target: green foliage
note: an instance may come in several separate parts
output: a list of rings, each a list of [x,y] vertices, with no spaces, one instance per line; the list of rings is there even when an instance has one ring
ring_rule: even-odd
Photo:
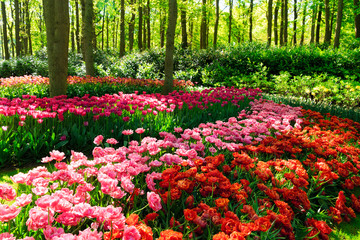
[[[287,72],[292,76],[322,74],[342,78],[349,76],[356,81],[360,80],[360,49],[356,40],[350,50],[345,48],[338,50],[329,49],[313,46],[291,47],[286,48],[270,47],[266,45],[257,43],[247,43],[231,46],[222,46],[217,49],[197,50],[185,49],[177,49],[174,58],[174,75],[176,79],[190,80],[207,86],[224,85],[231,85],[238,79],[266,70],[267,76],[261,76],[269,79],[271,75],[278,75],[282,72]],[[117,52],[99,50],[95,52],[95,67],[97,76],[116,76],[120,77],[162,79],[164,78],[164,69],[165,49],[152,49],[144,52],[133,52],[119,59]],[[32,57],[25,57],[1,62],[0,77],[19,76],[27,74],[34,74],[47,76],[47,61],[46,54],[43,50],[38,52]],[[85,66],[81,54],[75,53],[70,53],[68,74],[74,76],[85,76]]]

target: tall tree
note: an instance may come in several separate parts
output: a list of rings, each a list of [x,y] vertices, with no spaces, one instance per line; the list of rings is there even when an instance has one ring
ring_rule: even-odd
[[[216,48],[217,44],[218,31],[219,19],[220,16],[219,11],[219,0],[215,0],[216,4],[216,16],[214,30],[214,36],[213,47]]]
[[[316,32],[315,40],[316,44],[319,44],[320,36],[321,18],[322,20],[322,6],[323,5],[319,4],[318,15],[317,21]]]
[[[324,43],[325,43],[329,44],[331,40],[331,36],[330,19],[330,0],[325,0],[325,32]]]
[[[121,0],[120,18],[120,47],[119,51],[120,53],[120,57],[124,56],[125,54],[125,4],[124,0]]]
[[[272,18],[273,18],[272,14],[272,10],[273,0],[269,0],[268,2],[267,17],[267,43],[270,47],[271,43],[272,23]]]
[[[181,5],[181,23],[182,37],[182,41],[181,45],[183,49],[186,49],[188,47],[187,30],[187,25],[186,12],[186,8],[187,0],[183,0],[183,3]]]
[[[25,1],[26,21],[26,32],[28,44],[28,50],[30,55],[32,55],[33,51],[32,50],[32,46],[31,29],[31,23],[29,7],[29,2],[27,1]]]
[[[2,7],[2,11],[3,27],[3,32],[4,48],[5,58],[7,61],[10,57],[9,49],[8,45],[7,28],[7,23],[6,12],[5,3],[3,0],[1,3]]]
[[[162,6],[160,9],[160,32],[159,30],[160,34],[160,47],[163,48],[165,43],[165,31],[166,17],[165,13],[162,10]]]
[[[190,21],[189,26],[190,30],[189,28],[189,35],[190,39],[189,46],[191,48],[193,41],[193,35],[194,25],[193,21]]]
[[[147,49],[147,30],[146,26],[147,18],[147,9],[145,6],[143,9],[143,17],[144,15],[143,20],[144,20],[143,25],[143,42],[142,47],[143,45],[143,50]]]
[[[19,4],[19,0],[14,0],[15,16],[15,31],[16,55],[18,58],[21,54],[21,50],[20,33],[20,13]]]
[[[105,19],[107,14],[106,7],[106,2],[104,5],[102,17],[102,23],[101,38],[101,49],[104,50],[104,40],[105,24]]]
[[[142,34],[143,25],[142,27],[143,21],[143,15],[142,2],[143,1],[139,0],[138,15],[139,15],[138,24],[138,47],[141,52],[143,49],[142,40],[143,40],[142,36],[143,32]]]
[[[150,0],[147,0],[147,7],[146,5],[147,11],[147,17],[146,21],[147,27],[147,48],[150,49],[151,45],[151,26],[150,22],[151,23],[150,19],[151,11],[150,4]]]
[[[169,4],[168,25],[166,37],[166,45],[165,66],[165,78],[164,85],[162,90],[162,94],[166,95],[170,93],[173,89],[173,63],[174,45],[174,41],[175,33],[177,18],[177,0],[169,0]]]
[[[114,16],[113,20],[115,23],[115,25],[113,27],[113,48],[116,48],[117,44],[118,34],[118,28],[119,22],[117,18],[115,17]],[[130,43],[130,23],[131,19],[129,22],[129,45]],[[132,50],[131,48],[130,52]]]
[[[338,0],[337,10],[337,14],[336,27],[334,41],[334,48],[338,48],[340,44],[340,37],[341,29],[343,14],[343,0]]]
[[[303,8],[302,24],[301,33],[300,45],[303,45],[304,44],[305,32],[306,24],[305,26],[306,20],[307,6],[308,2],[306,0]]]
[[[106,19],[106,48],[108,51],[109,47],[109,17],[107,14]]]
[[[315,30],[316,22],[317,10],[317,6],[318,5],[314,4],[312,6],[312,14],[311,31],[310,44],[313,44],[315,40]]]
[[[66,94],[67,81],[68,65],[68,57],[69,35],[70,22],[69,19],[69,0],[63,0],[59,1],[57,0],[43,0],[43,6],[46,29],[47,41],[48,62],[49,68],[50,92],[50,97]]]
[[[75,14],[71,13],[71,17],[70,15],[71,21],[70,20],[71,24],[71,27],[70,32],[71,38],[70,36],[71,40],[71,51],[74,52],[75,52],[76,47],[74,46],[76,46],[75,35],[75,18],[74,20]]]
[[[360,5],[359,0],[354,0],[354,6],[356,11],[355,14],[355,38],[360,38],[360,11],[359,13],[360,9]]]
[[[75,33],[76,43],[77,51],[79,54],[81,50],[80,37],[80,24],[79,17],[80,19],[79,14],[79,5],[78,0],[75,0],[75,9],[76,15],[75,13],[76,17],[76,29]]]
[[[284,27],[283,25],[284,29],[283,31],[284,37],[284,45],[287,45],[288,41],[288,0],[284,0]]]
[[[298,16],[297,9],[297,0],[294,0],[294,6],[293,4],[294,10],[294,18],[293,29],[294,33],[293,38],[293,44],[296,45],[297,43],[297,34],[296,36],[297,28],[297,20]]]
[[[253,0],[250,0],[249,18],[249,41],[252,42],[253,24],[253,6],[254,4]]]
[[[136,2],[135,0],[131,0],[130,5],[131,3],[131,18],[129,22],[129,37],[128,35],[129,43],[129,51],[131,52],[133,50],[134,36],[135,19],[135,9],[134,5]]]
[[[84,14],[83,23],[84,29],[83,27],[84,45],[84,51],[85,55],[84,60],[85,58],[86,75],[94,76],[95,69],[94,68],[93,43],[94,36],[93,19],[93,0],[84,0]]]
[[[285,6],[283,5],[285,5],[284,1],[286,0],[281,0],[281,14],[280,31],[280,46],[283,46],[284,44],[284,26],[285,10]]]
[[[229,0],[229,28],[228,39],[228,43],[231,43],[232,25],[232,21],[233,15],[232,16],[233,6],[233,0]]]
[[[206,42],[207,35],[206,37],[207,29],[207,13],[206,0],[202,0],[202,11],[201,18],[200,41],[200,49],[206,49],[207,47],[206,45],[207,41]]]
[[[9,33],[10,41],[11,53],[12,57],[15,57],[16,56],[15,51],[16,53],[15,48],[15,44],[13,40],[14,39],[13,36],[14,23],[11,21],[12,22],[8,23]],[[11,15],[14,20],[14,9],[12,8],[12,4],[10,4],[11,14]],[[42,14],[38,14],[41,16],[42,16]]]
[[[275,7],[274,14],[274,44],[277,45],[278,45],[278,18],[279,6],[281,2],[279,1],[281,0],[277,0]]]

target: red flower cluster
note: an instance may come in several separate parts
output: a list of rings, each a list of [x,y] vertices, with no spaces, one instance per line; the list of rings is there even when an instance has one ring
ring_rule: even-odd
[[[132,214],[126,219],[125,223],[129,226],[124,228],[126,229],[124,230],[114,229],[111,231],[104,233],[104,240],[109,240],[122,239],[123,237],[127,239],[136,239],[151,240],[153,239],[153,235],[152,228],[141,222],[140,223],[139,216],[136,214]],[[134,236],[140,237],[138,238],[134,238]]]

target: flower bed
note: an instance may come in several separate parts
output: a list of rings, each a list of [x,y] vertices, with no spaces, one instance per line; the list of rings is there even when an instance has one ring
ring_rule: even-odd
[[[146,129],[123,130],[122,134],[129,138],[125,147],[114,138],[97,136],[94,141],[97,146],[93,149],[91,158],[80,152],[73,151],[66,163],[66,154],[55,150],[41,160],[45,163],[50,162],[49,168],[37,167],[25,174],[20,173],[10,178],[18,185],[18,193],[9,185],[0,183],[0,228],[1,238],[18,239],[125,239],[188,239],[195,237],[203,239],[275,239],[281,237],[287,239],[328,239],[334,225],[355,217],[360,210],[360,198],[353,193],[360,185],[360,147],[360,124],[352,121],[284,105],[262,100],[253,100],[250,109],[241,111],[238,116],[212,123],[202,123],[191,129],[176,128],[172,131],[161,131],[158,137],[141,137]],[[192,104],[199,113],[212,104],[202,101],[205,105]],[[221,98],[225,93],[220,89],[218,93],[207,92]]]
[[[260,90],[228,88],[212,88],[201,92],[195,91],[190,92],[176,91],[166,97],[159,94],[125,94],[121,93],[99,97],[89,96],[70,98],[63,96],[52,98],[40,98],[33,96],[25,95],[21,98],[9,99],[0,97],[0,114],[1,124],[0,137],[5,140],[0,142],[0,163],[7,165],[9,160],[19,164],[38,158],[53,149],[70,150],[75,149],[90,150],[89,144],[96,135],[103,134],[109,138],[114,137],[123,142],[128,140],[121,134],[122,130],[130,128],[135,129],[141,127],[147,129],[147,135],[156,136],[161,131],[168,131],[176,127],[193,127],[205,120],[212,121],[216,119],[225,119],[236,114],[248,105],[249,100],[260,95]],[[65,148],[70,145],[71,149]]]
[[[68,97],[80,97],[89,94],[93,96],[101,96],[107,94],[112,94],[117,93],[120,91],[126,93],[133,93],[136,89],[140,92],[145,91],[149,93],[157,93],[161,92],[164,81],[160,80],[141,79],[110,77],[94,77],[86,76],[88,77],[69,76],[67,80],[68,83],[67,92]],[[9,99],[17,98],[21,98],[21,96],[26,94],[35,95],[40,98],[49,97],[49,78],[38,76],[24,76],[20,77],[0,78],[0,97],[11,98]],[[174,80],[174,89],[179,90],[184,90],[195,85],[190,81],[178,80]]]
[[[95,84],[124,84],[140,86],[157,86],[155,85],[163,86],[164,81],[160,80],[142,79],[125,78],[113,77],[94,77],[88,76],[84,77],[74,76],[69,76],[67,80],[69,85],[76,84],[86,84],[90,83]],[[0,86],[4,86],[7,87],[21,85],[26,84],[30,84],[35,85],[44,84],[49,85],[49,78],[45,77],[37,76],[33,76],[29,75],[29,76],[16,77],[4,78],[0,78]],[[193,86],[193,83],[190,81],[178,80],[174,79],[174,86],[177,87]]]
[[[28,236],[37,239],[139,239],[179,239],[196,237],[217,239],[274,238],[281,236],[289,239],[310,237],[316,235],[325,240],[330,233],[331,218],[337,223],[355,216],[353,209],[358,211],[357,198],[348,190],[359,185],[356,167],[360,150],[352,146],[359,141],[359,124],[333,117],[328,121],[316,113],[263,101],[254,101],[250,112],[241,112],[237,118],[231,118],[226,122],[202,124],[192,129],[175,128],[173,133],[161,132],[162,139],[146,137],[139,141],[131,141],[128,146],[114,147],[118,142],[114,139],[95,138],[93,143],[97,144],[90,159],[80,152],[72,152],[68,162],[64,162],[65,154],[58,151],[51,151],[49,157],[43,158],[43,162],[55,161],[55,168],[37,167],[26,174],[20,173],[10,178],[22,189],[17,198],[13,187],[2,184],[0,197],[7,201],[16,201],[9,205],[0,205],[0,227],[5,231],[9,228],[13,238]],[[144,129],[137,129],[136,134],[130,130],[122,132],[127,135],[143,134]],[[352,206],[344,196],[352,197]],[[303,123],[299,117],[305,115]],[[113,146],[105,148],[104,143]],[[208,151],[211,147],[217,151]]]

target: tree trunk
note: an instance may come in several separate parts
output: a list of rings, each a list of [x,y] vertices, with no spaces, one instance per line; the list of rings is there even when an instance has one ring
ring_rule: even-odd
[[[84,26],[83,32],[84,40],[85,63],[86,67],[86,75],[93,76],[95,71],[94,68],[93,44],[94,35],[93,20],[93,0],[85,0],[85,9],[83,21],[84,22],[83,26]]]
[[[120,57],[124,56],[125,54],[125,1],[123,0],[121,0],[120,21],[120,47],[119,51],[120,53]]]
[[[274,44],[277,45],[278,45],[278,18],[279,6],[280,0],[277,0],[274,12]]]
[[[267,45],[270,46],[271,44],[272,22],[272,10],[273,0],[269,0],[268,2],[267,19],[267,24],[268,22],[267,29]]]
[[[101,49],[104,50],[104,35],[105,25],[106,9],[106,5],[104,5],[103,13],[102,18],[102,23],[101,38]]]
[[[302,24],[301,35],[300,45],[303,45],[304,43],[305,27],[307,11],[307,6],[308,2],[306,1],[304,5],[303,12]]]
[[[76,38],[76,42],[77,52],[80,53],[81,51],[80,34],[80,26],[79,15],[79,11],[78,0],[75,0],[75,4],[76,18],[76,30],[75,34]]]
[[[334,48],[338,48],[340,44],[340,37],[341,29],[343,14],[343,0],[338,0],[337,13],[336,27],[334,41]]]
[[[142,27],[143,19],[143,13],[142,4],[141,0],[139,0],[138,14],[139,14],[138,31],[138,45],[139,51],[142,51],[143,50],[142,39],[142,35],[143,33],[142,34],[143,25]]]
[[[359,12],[355,13],[355,38],[360,38],[360,16],[359,9],[360,7],[359,0],[354,0],[354,3],[355,9]]]
[[[16,55],[17,57],[21,56],[21,50],[20,33],[20,15],[19,4],[19,0],[14,0],[15,14],[15,31],[16,51]]]
[[[284,7],[285,7],[284,4],[284,0],[281,0],[281,15],[280,30],[280,46],[283,46],[284,44],[284,16],[285,18]]]
[[[10,42],[11,52],[12,57],[15,57],[15,44],[13,40],[13,29],[14,25],[11,21],[11,24],[8,23],[9,31]],[[12,17],[14,17],[14,14],[12,9],[11,8]],[[42,43],[42,48],[43,46],[43,41]],[[10,3],[10,7],[12,6]],[[41,17],[41,14],[40,15]]]
[[[161,15],[160,16],[160,47],[163,48],[165,43],[165,28],[164,13]]]
[[[71,40],[71,52],[75,52],[76,47],[74,46],[76,45],[75,38],[75,31],[74,16],[72,12],[71,15],[71,28],[70,30],[71,34],[70,32],[71,38],[70,36]]]
[[[216,16],[214,30],[214,36],[213,47],[216,48],[217,44],[218,27],[219,23],[219,0],[215,0],[216,2]]]
[[[164,85],[162,90],[162,94],[166,95],[173,91],[173,63],[174,45],[174,41],[175,33],[177,18],[177,0],[169,0],[169,5],[168,24],[166,40],[166,46],[165,67],[165,78]]]
[[[135,0],[131,0],[131,7],[132,11],[131,18],[129,24],[129,51],[131,52],[133,50],[134,36],[135,19],[135,10],[134,5],[136,2]]]
[[[29,2],[27,1],[25,2],[26,6],[26,29],[28,42],[28,46],[29,54],[31,55],[33,54],[32,50],[32,46],[31,31],[31,24],[29,8]]]
[[[322,11],[322,7],[320,3],[318,13],[317,23],[316,34],[315,40],[316,44],[319,44],[320,36],[321,19]]]
[[[21,46],[22,51],[21,55],[27,55],[28,53],[28,43],[26,25],[26,19],[25,15],[26,9],[26,5],[25,7],[26,1],[25,3],[21,3],[21,1],[19,6],[21,10],[20,13],[20,21],[21,19],[20,26],[20,33],[22,33],[20,36],[21,40],[20,41],[22,44],[22,48]]]
[[[194,25],[193,21],[190,21],[189,25],[191,26],[189,26],[190,30],[189,29],[190,40],[189,47],[191,48],[192,47],[193,39],[193,33]]]
[[[70,26],[69,19],[69,0],[63,0],[59,1],[57,0],[43,0],[43,5],[44,15],[46,27],[47,43],[48,61],[49,69],[50,91],[50,97],[66,94],[67,81],[68,65],[68,57],[69,35],[69,30]]]
[[[109,50],[109,16],[106,16],[106,50]]]
[[[288,41],[288,0],[284,0],[284,45],[287,45]]]
[[[332,3],[331,13],[330,16],[331,14],[330,27],[330,39],[331,39],[334,28],[334,19],[336,7],[336,2],[334,1],[332,1],[333,5]]]
[[[315,40],[315,31],[316,21],[317,11],[317,7],[316,5],[313,9],[312,16],[311,31],[310,45],[311,44],[313,44]]]
[[[324,43],[330,44],[331,38],[330,40],[331,36],[330,21],[330,2],[329,0],[325,0],[325,32]]]
[[[207,29],[206,22],[207,24],[206,7],[206,0],[202,0],[202,10],[201,21],[200,38],[200,49],[206,49],[206,33]]]
[[[185,0],[183,0],[183,4],[181,6],[181,20],[182,38],[182,43],[181,45],[183,49],[186,49],[188,46],[187,34],[187,30],[186,25],[187,25],[186,14],[186,7],[187,1]]]
[[[233,5],[233,0],[229,0],[229,26],[228,41],[229,45],[231,42],[232,26],[232,19],[233,15],[232,17]]]
[[[147,13],[147,9],[146,7],[142,10],[144,11],[143,16],[144,14],[143,31],[143,48],[144,50],[147,49],[147,32],[146,23],[147,15],[146,11]]]
[[[253,39],[252,38],[253,21],[253,0],[250,0],[250,4],[249,17],[249,40],[251,43]]]
[[[148,0],[147,3],[147,48],[150,49],[151,43],[151,32],[150,17],[151,11],[150,4],[150,0]]]
[[[297,33],[296,35],[297,29],[297,20],[298,16],[297,9],[297,0],[294,0],[294,18],[293,29],[294,33],[293,37],[293,41],[294,47],[297,43]]]
[[[6,60],[10,59],[9,49],[8,45],[7,28],[7,23],[6,12],[5,3],[3,0],[1,3],[2,7],[2,11],[3,27],[3,32],[4,46],[4,50],[5,58]]]
[[[113,49],[116,49],[117,48],[117,44],[118,40],[117,42],[118,34],[118,27],[119,23],[117,18],[115,17],[114,16],[114,20],[113,20],[115,24],[114,26],[113,33]],[[130,21],[129,23],[129,32],[130,30]],[[130,38],[129,36],[129,40],[130,42]],[[130,32],[129,35],[130,37]]]

